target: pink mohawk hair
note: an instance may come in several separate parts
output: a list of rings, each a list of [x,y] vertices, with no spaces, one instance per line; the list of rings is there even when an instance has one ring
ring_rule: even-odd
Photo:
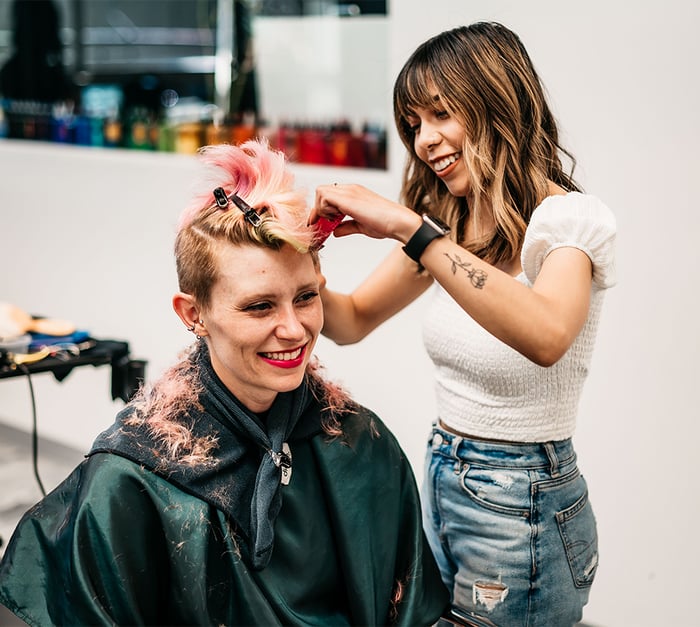
[[[248,140],[238,146],[226,144],[205,146],[199,150],[200,161],[208,170],[201,183],[202,187],[196,192],[190,205],[182,214],[178,226],[178,231],[185,227],[195,220],[199,213],[214,204],[213,189],[221,186],[228,195],[235,193],[256,210],[266,209],[278,220],[296,232],[305,225],[308,212],[305,190],[294,188],[294,175],[288,170],[286,156],[281,152],[270,148],[268,141],[264,139]]]

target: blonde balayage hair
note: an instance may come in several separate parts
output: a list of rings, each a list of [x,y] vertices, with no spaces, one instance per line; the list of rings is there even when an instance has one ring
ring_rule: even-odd
[[[490,22],[481,22],[443,32],[419,46],[403,67],[395,82],[393,100],[395,121],[400,136],[409,153],[403,176],[402,201],[419,213],[430,211],[452,225],[454,238],[469,250],[490,263],[509,262],[520,253],[527,225],[535,208],[549,194],[548,181],[552,181],[568,191],[581,191],[573,177],[575,158],[560,145],[556,121],[546,100],[544,88],[525,48],[517,35],[501,24]],[[417,108],[445,109],[464,124],[466,134],[462,154],[471,179],[471,192],[468,198],[454,197],[426,163],[417,158],[414,146],[414,133],[408,120]],[[472,214],[477,221],[486,210],[492,212],[496,228],[474,241],[463,241],[467,217]],[[562,155],[570,161],[569,174],[563,170]]]

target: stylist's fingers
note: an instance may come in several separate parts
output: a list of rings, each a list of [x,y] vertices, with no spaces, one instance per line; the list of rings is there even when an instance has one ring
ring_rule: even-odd
[[[317,187],[315,193],[315,201],[309,216],[309,224],[313,224],[322,216],[331,219],[335,217],[341,212],[337,204],[337,195],[332,192],[337,192],[338,184],[331,185],[322,185]],[[334,200],[334,195],[336,199]]]
[[[329,218],[338,213],[354,218],[364,224],[367,218],[371,218],[374,209],[382,198],[373,192],[360,185],[354,184],[341,184],[335,183],[328,185],[321,185],[316,188],[315,203],[312,213],[312,221],[322,215]]]
[[[336,226],[332,234],[336,237],[342,237],[355,234],[365,234],[367,230],[363,230],[358,222],[352,219],[346,219],[337,226]]]
[[[397,215],[409,210],[360,185],[354,184],[332,184],[318,186],[316,190],[315,205],[310,214],[309,222],[314,223],[321,216],[331,218],[335,215],[340,214],[348,217],[335,229],[335,236],[342,236],[360,233],[373,238],[393,237],[392,225]]]

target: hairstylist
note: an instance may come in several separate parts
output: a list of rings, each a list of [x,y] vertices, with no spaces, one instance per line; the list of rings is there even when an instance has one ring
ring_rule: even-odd
[[[353,234],[396,239],[400,244],[352,294],[343,294],[323,288],[324,334],[340,344],[357,342],[433,286],[433,297],[423,327],[425,346],[434,363],[438,414],[429,437],[423,491],[424,525],[457,613],[484,617],[501,626],[565,626],[580,621],[596,571],[598,557],[596,524],[585,481],[580,473],[572,443],[580,397],[591,359],[605,291],[614,284],[615,218],[599,198],[583,193],[561,161],[574,159],[561,147],[557,127],[532,61],[518,36],[500,23],[477,23],[443,32],[420,45],[403,67],[394,86],[394,120],[408,152],[400,205],[357,185],[319,186],[312,218],[348,215],[335,232],[338,237]]]

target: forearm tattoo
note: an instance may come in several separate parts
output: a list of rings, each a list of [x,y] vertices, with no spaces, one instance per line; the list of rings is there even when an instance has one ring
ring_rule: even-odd
[[[474,268],[470,262],[464,261],[456,254],[452,257],[449,253],[445,253],[445,255],[451,262],[451,270],[453,274],[456,274],[458,268],[459,268],[465,271],[472,285],[478,289],[482,289],[484,286],[488,275],[485,271]]]

